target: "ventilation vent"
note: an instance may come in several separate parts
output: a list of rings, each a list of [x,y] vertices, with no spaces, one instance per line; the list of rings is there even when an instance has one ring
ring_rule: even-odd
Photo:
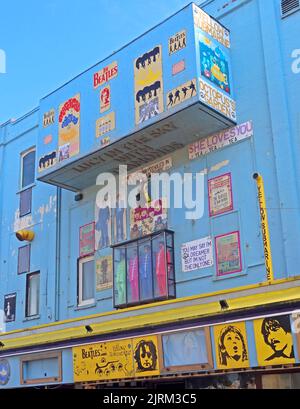
[[[281,0],[281,11],[282,17],[285,17],[300,9],[300,0]]]

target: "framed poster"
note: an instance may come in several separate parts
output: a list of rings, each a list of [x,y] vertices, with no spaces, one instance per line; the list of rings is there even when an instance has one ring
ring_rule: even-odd
[[[8,294],[4,296],[4,315],[5,313],[4,319],[5,317],[5,322],[11,322],[15,321],[16,315],[16,293],[11,293],[13,294]]]
[[[112,225],[112,217],[111,210],[108,200],[106,206],[100,207],[97,206],[97,201],[95,204],[95,249],[98,250],[107,247],[111,245]]]
[[[58,149],[58,161],[60,162],[76,155],[79,153],[80,137],[80,94],[76,94],[76,95],[63,103],[59,107],[59,112]]]
[[[113,274],[112,259],[112,255],[107,255],[109,256],[102,256],[97,259],[96,260],[96,291],[100,291],[112,287],[112,283],[113,279],[112,278]]]
[[[240,238],[239,233],[240,232],[236,231],[215,237],[216,264],[217,266],[217,276],[223,276],[228,274],[237,273],[242,271],[242,264],[240,246]]]
[[[258,364],[262,366],[272,365],[287,364],[295,363],[295,358],[292,332],[291,328],[290,317],[289,315],[283,315],[279,316],[267,317],[263,319],[258,319],[253,321],[257,358]]]
[[[212,241],[210,236],[204,238],[181,244],[181,251],[182,271],[186,272],[206,268],[213,266],[213,256]]]
[[[209,180],[208,181],[208,186],[209,208],[209,215],[210,217],[225,213],[233,210],[232,185],[231,176],[230,172],[226,174],[222,175]]]
[[[95,222],[91,222],[93,223],[90,223],[80,227],[79,242],[79,257],[81,258],[94,253],[95,249]]]
[[[216,356],[217,366],[220,369],[245,368],[250,366],[245,322],[240,322],[236,323],[224,324],[214,326],[215,355]]]

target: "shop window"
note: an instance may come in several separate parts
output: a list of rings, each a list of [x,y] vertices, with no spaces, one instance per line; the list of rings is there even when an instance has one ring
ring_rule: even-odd
[[[40,296],[40,274],[39,272],[35,272],[27,275],[26,290],[26,317],[29,317],[34,316],[39,314]]]
[[[94,258],[92,255],[91,257],[87,257],[79,259],[78,264],[78,305],[83,306],[88,305],[94,303],[95,299],[95,265]]]
[[[23,246],[18,249],[18,274],[20,274],[25,273],[30,271],[30,244]]]
[[[174,248],[173,231],[165,230],[138,239],[129,241],[120,245],[113,246],[114,276],[114,306],[119,308],[172,298],[175,298]]]
[[[62,358],[60,352],[50,352],[52,353],[35,354],[21,358],[20,361],[20,384],[37,384],[55,382],[62,382]]]

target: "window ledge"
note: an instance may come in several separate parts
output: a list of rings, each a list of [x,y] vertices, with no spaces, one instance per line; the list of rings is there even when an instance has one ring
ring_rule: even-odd
[[[24,318],[23,321],[24,322],[35,320],[40,318],[40,317],[39,313],[38,315],[36,315]]]
[[[76,311],[82,310],[94,307],[96,307],[96,305],[97,305],[95,301],[90,304],[82,305],[80,305],[77,306],[73,309]]]
[[[34,183],[18,190],[16,193],[17,194],[19,194],[23,192],[24,191],[28,190],[28,189],[36,187],[36,183]]]

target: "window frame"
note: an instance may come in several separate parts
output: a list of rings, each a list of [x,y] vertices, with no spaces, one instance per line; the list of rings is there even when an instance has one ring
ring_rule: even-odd
[[[27,273],[26,278],[26,285],[25,304],[25,316],[26,318],[30,318],[39,316],[40,312],[40,271],[34,271],[36,272]],[[38,275],[39,277],[39,286],[38,291],[39,289],[37,296],[38,294],[37,300],[38,298],[38,306],[37,310],[38,310],[36,314],[33,314],[29,315],[29,310],[28,306],[29,298],[29,291],[30,285],[29,287],[30,277],[35,276],[33,275]]]
[[[32,146],[32,147],[24,151],[20,154],[20,178],[19,185],[20,189],[19,192],[21,192],[30,188],[31,187],[35,184],[36,176],[36,146]],[[24,166],[24,159],[27,155],[31,153],[31,152],[35,152],[34,171],[34,179],[32,183],[28,185],[23,186]]]
[[[17,273],[18,275],[28,273],[30,272],[31,253],[31,243],[28,243],[28,244],[18,247],[18,256]],[[26,247],[27,247],[28,247],[29,254],[28,255],[28,269],[29,270],[20,272],[19,270],[20,258],[20,250]]]
[[[95,303],[96,297],[95,293],[96,291],[96,284],[95,263],[95,259],[94,254],[88,256],[80,258],[77,259],[77,306],[79,307],[83,307],[92,305]],[[93,298],[90,298],[86,300],[83,300],[83,264],[92,261],[94,262],[94,285],[93,283],[94,294]]]

